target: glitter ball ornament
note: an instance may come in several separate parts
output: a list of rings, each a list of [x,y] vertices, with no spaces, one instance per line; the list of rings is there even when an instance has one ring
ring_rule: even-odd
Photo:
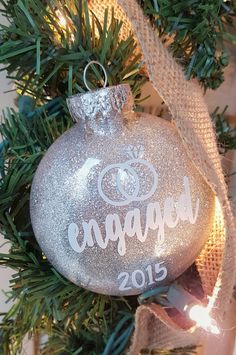
[[[77,285],[102,294],[119,295],[133,295],[172,281],[187,269],[195,260],[211,232],[215,200],[213,194],[190,160],[174,125],[160,118],[143,113],[133,113],[133,100],[129,85],[120,85],[79,95],[68,98],[68,106],[72,116],[78,122],[52,145],[41,162],[34,177],[31,193],[31,216],[33,228],[37,239],[46,256],[59,272]]]

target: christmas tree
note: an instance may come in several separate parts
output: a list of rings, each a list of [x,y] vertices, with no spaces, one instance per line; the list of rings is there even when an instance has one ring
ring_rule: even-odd
[[[123,23],[115,11],[109,14],[107,9],[100,17],[91,9],[89,1],[60,0],[56,1],[26,0],[12,1],[0,0],[2,14],[9,20],[8,25],[1,25],[0,58],[8,77],[15,82],[18,95],[18,110],[8,109],[3,113],[3,122],[0,127],[0,132],[3,139],[0,146],[0,220],[1,232],[6,241],[10,242],[11,246],[8,254],[0,254],[0,264],[11,268],[16,271],[11,280],[11,292],[8,297],[15,302],[8,313],[4,314],[0,330],[0,354],[16,354],[21,348],[24,335],[36,336],[42,333],[48,336],[46,343],[41,347],[40,354],[123,354],[129,345],[134,327],[134,317],[138,304],[137,296],[117,297],[97,294],[77,286],[62,276],[50,263],[38,245],[32,229],[29,210],[29,203],[31,184],[40,161],[53,142],[73,125],[72,120],[66,105],[66,98],[77,93],[84,93],[86,89],[83,76],[84,69],[90,61],[99,61],[106,69],[109,86],[121,84],[130,84],[135,101],[136,109],[140,111],[141,89],[148,78],[142,56],[138,48],[135,36],[131,33],[124,38],[121,34]],[[224,70],[230,60],[225,41],[233,41],[233,18],[236,8],[235,1],[209,1],[189,0],[179,1],[161,0],[138,1],[156,33],[183,68],[187,80],[196,78],[204,90],[218,88],[224,79]],[[229,126],[224,116],[225,112],[219,113],[217,109],[212,116],[221,153],[236,148],[236,130]],[[88,87],[95,89],[103,86],[103,73],[98,67],[92,66],[87,76]],[[158,349],[156,354],[189,354],[195,351],[194,347],[170,350]],[[164,304],[165,296],[156,297],[154,301]],[[197,292],[202,293],[200,284]],[[194,265],[191,272],[195,273]]]

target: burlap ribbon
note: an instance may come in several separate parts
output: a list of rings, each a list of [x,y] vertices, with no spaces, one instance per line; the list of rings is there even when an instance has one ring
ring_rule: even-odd
[[[191,81],[186,81],[182,70],[162,43],[145,17],[141,9],[135,0],[95,0],[90,2],[91,8],[99,18],[103,18],[105,8],[115,8],[115,17],[124,21],[122,36],[126,37],[131,30],[139,43],[151,82],[168,107],[187,152],[199,171],[217,196],[218,200],[216,206],[214,223],[207,243],[196,261],[205,294],[211,297],[210,301],[212,305],[214,318],[220,319],[230,300],[235,279],[236,245],[235,241],[236,231],[233,216],[228,198],[227,191],[217,147],[214,129],[200,88]],[[139,355],[141,349],[172,348],[197,343],[199,336],[198,330],[192,333],[178,329],[177,325],[170,319],[161,307],[154,305],[141,306],[137,309],[136,316],[135,332],[129,354]]]

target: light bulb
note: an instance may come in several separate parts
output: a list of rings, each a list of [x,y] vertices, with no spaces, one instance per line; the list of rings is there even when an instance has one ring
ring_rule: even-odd
[[[61,14],[59,17],[59,22],[62,27],[66,27],[67,22],[66,21],[65,16],[64,18]]]
[[[209,314],[209,310],[205,307],[195,304],[197,305],[189,306],[187,309],[188,314],[190,318],[191,319],[196,322],[197,325],[210,332],[214,334],[220,334],[220,331],[215,320],[211,318]]]
[[[67,24],[67,20],[66,19],[58,9],[56,12],[56,16],[57,14],[59,24],[62,28],[66,28]]]

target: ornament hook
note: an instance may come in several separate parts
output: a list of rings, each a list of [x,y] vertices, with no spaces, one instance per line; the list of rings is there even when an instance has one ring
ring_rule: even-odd
[[[83,76],[83,80],[86,87],[89,91],[93,91],[92,90],[88,85],[86,78],[87,71],[90,65],[92,64],[96,64],[100,66],[102,68],[104,75],[105,78],[103,87],[105,88],[107,86],[108,76],[107,78],[107,73],[104,67],[100,62],[96,61],[90,61],[86,66],[84,70]]]

